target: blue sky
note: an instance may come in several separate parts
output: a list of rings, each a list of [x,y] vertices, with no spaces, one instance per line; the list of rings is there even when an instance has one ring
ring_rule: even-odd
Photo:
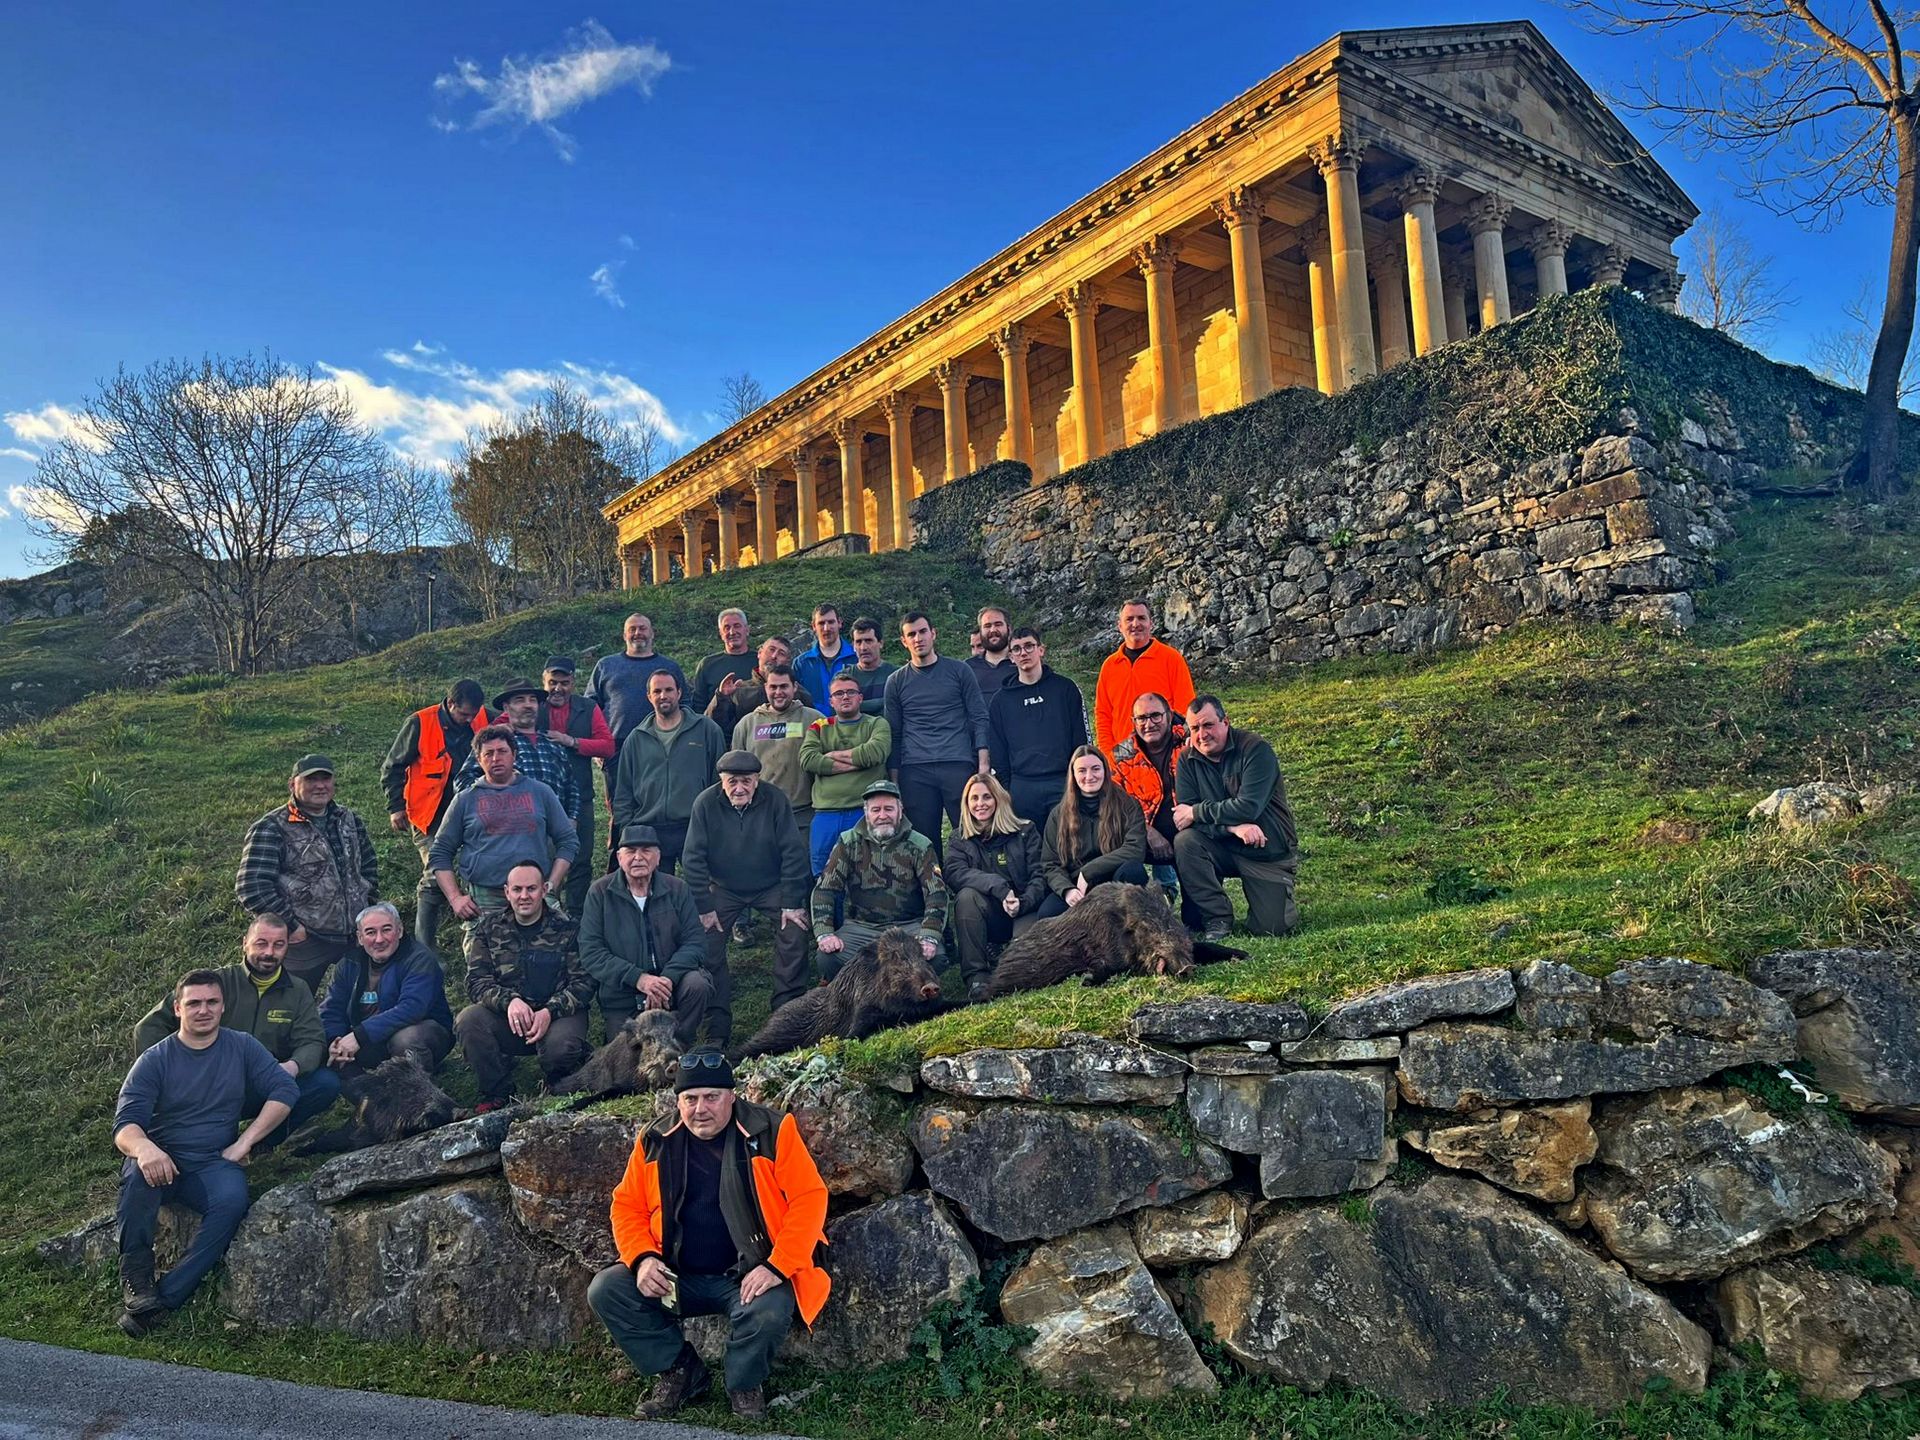
[[[900,5],[397,3],[143,5],[10,0],[0,18],[0,576],[38,569],[20,513],[36,456],[106,375],[160,358],[265,349],[336,374],[395,446],[429,457],[448,453],[468,426],[531,395],[549,375],[568,374],[619,416],[649,416],[686,444],[713,433],[722,376],[747,369],[775,394],[1331,33],[1335,13],[1262,3]],[[1764,348],[1796,360],[1884,270],[1888,212],[1856,207],[1840,232],[1811,236],[1738,196],[1734,177],[1657,145],[1655,153],[1698,202],[1734,214],[1797,300]],[[1337,13],[1352,28],[1529,17],[1604,94],[1665,58],[1644,43],[1583,35],[1557,7],[1381,3]]]

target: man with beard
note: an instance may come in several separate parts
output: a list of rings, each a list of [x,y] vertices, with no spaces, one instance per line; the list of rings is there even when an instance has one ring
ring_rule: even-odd
[[[444,976],[438,957],[415,938],[405,937],[397,910],[388,903],[368,907],[356,920],[357,943],[336,972],[322,1009],[330,1063],[340,1069],[344,1078],[369,1070],[391,1057],[409,1055],[429,1072],[435,1071],[451,1049],[453,1019],[446,995]]]
[[[1114,782],[1140,803],[1146,823],[1147,862],[1154,879],[1169,891],[1170,900],[1177,893],[1178,879],[1174,861],[1174,844],[1178,831],[1173,819],[1177,770],[1188,736],[1185,725],[1173,716],[1168,700],[1156,692],[1147,692],[1133,702],[1133,733],[1114,747],[1112,773]]]
[[[927,960],[935,960],[941,952],[950,896],[931,843],[904,819],[899,787],[884,779],[869,786],[863,796],[863,818],[837,840],[812,895],[811,918],[824,979],[830,979],[845,961],[869,946],[884,929],[898,925],[915,931]],[[836,925],[836,901],[846,918]]]
[[[980,609],[976,619],[981,648],[965,662],[973,674],[984,698],[989,700],[1001,686],[1012,683],[1016,670],[1009,653],[1011,635],[1007,613],[1003,608],[990,606]]]
[[[654,651],[655,631],[651,619],[642,613],[628,615],[623,626],[623,653],[605,655],[596,662],[582,698],[602,710],[611,733],[615,755],[632,729],[644,720],[649,712],[649,687],[653,674],[665,672],[675,676],[683,695],[688,685],[679,663]],[[610,782],[611,760],[604,765]]]
[[[612,810],[617,831],[635,825],[651,826],[658,834],[661,867],[670,872],[680,863],[693,801],[715,782],[717,762],[728,746],[714,721],[685,707],[677,682],[672,675],[657,674],[648,682],[652,711],[628,736],[615,771]]]
[[[757,663],[748,677],[735,683],[723,682],[708,703],[705,713],[719,726],[723,734],[731,736],[741,717],[761,705],[766,699],[764,685],[766,677],[775,666],[791,667],[792,648],[782,637],[770,636],[762,641],[757,652]],[[799,703],[812,706],[812,695],[803,688],[795,687]]]
[[[281,1142],[290,1132],[329,1109],[340,1094],[340,1079],[325,1063],[325,1031],[309,986],[284,968],[289,928],[283,917],[267,912],[254,918],[243,937],[242,962],[213,970],[222,995],[222,1024],[229,1029],[253,1035],[298,1087],[298,1096],[287,1118],[254,1147],[263,1151]],[[179,1031],[180,1020],[171,990],[139,1022],[133,1035],[136,1055]]]

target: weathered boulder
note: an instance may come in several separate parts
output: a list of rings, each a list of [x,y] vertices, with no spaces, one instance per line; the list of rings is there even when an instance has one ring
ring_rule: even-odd
[[[831,1220],[826,1227],[827,1246],[816,1257],[832,1278],[832,1298],[810,1330],[796,1326],[785,1347],[793,1356],[825,1369],[865,1369],[907,1358],[910,1336],[936,1303],[958,1299],[967,1282],[980,1277],[977,1259],[944,1203],[926,1192],[912,1192],[887,1199]]]
[[[1768,1365],[1799,1376],[1810,1393],[1831,1400],[1853,1400],[1868,1389],[1881,1389],[1920,1379],[1920,1299],[1904,1288],[1874,1284],[1856,1275],[1818,1269],[1804,1261],[1790,1260],[1735,1271],[1718,1281],[1713,1305],[1730,1343],[1758,1345]]]
[[[1071,1034],[1060,1047],[1029,1049],[983,1049],[925,1060],[920,1071],[922,1082],[934,1090],[974,1099],[1024,1100],[1080,1104],[1170,1104],[1184,1090],[1186,1067],[1179,1059],[1142,1046],[1123,1044],[1084,1034]]]
[[[1229,1150],[1261,1156],[1261,1191],[1270,1198],[1330,1195],[1378,1184],[1393,1164],[1396,1153],[1386,1137],[1386,1119],[1393,1087],[1385,1069],[1301,1070],[1271,1076],[1227,1077],[1195,1075],[1188,1084],[1187,1106],[1197,1133]]]
[[[1202,1361],[1170,1301],[1144,1265],[1123,1225],[1103,1225],[1039,1246],[1006,1283],[1001,1298],[1002,1313],[1010,1323],[1033,1327],[1037,1338],[1020,1352],[1022,1360],[1049,1386],[1065,1389],[1089,1388],[1122,1400],[1152,1400],[1183,1389],[1213,1394],[1218,1382]]]
[[[1240,1045],[1215,1045],[1203,1047],[1187,1052],[1187,1060],[1195,1073],[1215,1075],[1258,1075],[1276,1073],[1280,1067],[1279,1061],[1265,1041],[1253,1043],[1267,1048],[1256,1049],[1244,1043]]]
[[[920,1109],[912,1135],[932,1190],[956,1201],[974,1226],[1005,1241],[1052,1238],[1145,1206],[1169,1204],[1224,1182],[1231,1174],[1230,1160],[1211,1144],[1183,1140],[1165,1119],[1114,1111],[1094,1112],[1022,1105],[995,1105],[979,1108],[938,1102]]]
[[[1214,1263],[1231,1257],[1246,1237],[1249,1208],[1245,1197],[1229,1189],[1216,1189],[1171,1206],[1145,1209],[1133,1213],[1133,1241],[1142,1260],[1151,1267],[1168,1268],[1191,1264]]]
[[[1751,961],[1747,972],[1754,982],[1785,997],[1797,1017],[1799,1054],[1813,1065],[1821,1087],[1834,1095],[1848,1109],[1909,1123],[1920,1122],[1920,964],[1914,956],[1885,951],[1834,949],[1774,952]]]
[[[500,1169],[499,1149],[516,1114],[510,1110],[500,1110],[447,1125],[409,1138],[335,1156],[321,1165],[310,1177],[317,1201],[332,1204],[359,1195],[418,1188],[448,1179]]]
[[[1464,1111],[1518,1102],[1648,1090],[1693,1083],[1723,1069],[1754,1062],[1778,1062],[1795,1058],[1794,1017],[1782,998],[1723,971],[1678,959],[1660,958],[1629,963],[1598,982],[1553,962],[1537,962],[1521,975],[1518,1014],[1527,1030],[1463,1021],[1443,1021],[1424,1026],[1405,1037],[1398,1074],[1402,1094],[1415,1105]]]
[[[1506,968],[1496,967],[1417,978],[1378,987],[1338,1003],[1329,1013],[1322,1028],[1325,1036],[1337,1040],[1357,1040],[1409,1030],[1433,1020],[1461,1016],[1483,1016],[1499,1013],[1514,1004],[1515,990],[1512,975]]]
[[[1606,1102],[1594,1114],[1599,1156],[1585,1175],[1586,1218],[1609,1251],[1643,1279],[1661,1282],[1710,1278],[1739,1266],[1794,1252],[1824,1238],[1849,1231],[1892,1211],[1897,1164],[1883,1149],[1811,1113],[1780,1117],[1757,1107],[1746,1093],[1731,1089],[1689,1089]]]
[[[1199,1273],[1187,1318],[1196,1329],[1206,1324],[1242,1365],[1312,1391],[1339,1380],[1370,1389],[1411,1408],[1471,1404],[1508,1391],[1516,1398],[1606,1409],[1628,1402],[1655,1378],[1696,1393],[1706,1382],[1710,1338],[1665,1300],[1577,1244],[1549,1222],[1487,1184],[1462,1177],[1433,1177],[1415,1189],[1380,1191],[1364,1224],[1346,1218],[1330,1203],[1272,1213],[1233,1258]]]
[[[514,1216],[527,1231],[564,1249],[592,1270],[613,1263],[618,1257],[612,1237],[609,1213],[610,1196],[623,1174],[644,1120],[595,1112],[557,1113],[518,1120],[499,1149]]]
[[[1317,1035],[1300,1041],[1284,1042],[1279,1046],[1280,1058],[1290,1064],[1302,1065],[1339,1064],[1349,1065],[1397,1061],[1402,1051],[1402,1040],[1396,1035],[1347,1040],[1339,1040]]]
[[[1753,807],[1747,815],[1750,820],[1771,821],[1785,834],[1807,836],[1832,825],[1856,818],[1861,813],[1860,798],[1854,790],[1822,780],[1776,790]]]
[[[741,1081],[741,1093],[746,1099],[790,1112],[831,1194],[881,1198],[903,1192],[914,1174],[915,1156],[907,1134],[907,1108],[898,1100],[838,1074],[777,1087],[764,1074]]]
[[[1277,1041],[1304,1038],[1311,1026],[1305,1011],[1292,1002],[1260,1003],[1233,1001],[1209,995],[1186,1000],[1143,1005],[1129,1021],[1129,1032],[1136,1040],[1187,1046],[1250,1040]]]
[[[505,1181],[481,1176],[399,1196],[336,1208],[320,1205],[309,1183],[281,1186],[256,1201],[228,1253],[225,1304],[241,1322],[270,1328],[317,1327],[380,1340],[406,1339],[498,1349],[547,1348],[574,1342],[592,1321],[584,1299],[590,1273],[568,1253],[531,1238],[513,1222]]]
[[[1400,1138],[1442,1166],[1476,1172],[1504,1188],[1556,1203],[1574,1199],[1576,1169],[1594,1159],[1598,1141],[1590,1124],[1591,1100],[1582,1100],[1523,1109],[1475,1111],[1464,1122],[1411,1131]]]
[[[94,1268],[116,1260],[118,1253],[118,1220],[116,1212],[111,1210],[90,1219],[73,1230],[38,1242],[34,1252],[41,1261],[75,1269]],[[191,1243],[200,1222],[200,1216],[183,1205],[169,1203],[161,1208],[155,1231],[154,1247],[157,1267],[162,1273],[173,1266]]]

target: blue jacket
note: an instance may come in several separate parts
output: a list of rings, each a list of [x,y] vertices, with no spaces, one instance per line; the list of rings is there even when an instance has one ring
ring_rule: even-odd
[[[351,1032],[363,1048],[384,1045],[399,1029],[431,1019],[452,1030],[453,1020],[446,994],[443,970],[436,954],[412,937],[405,937],[397,954],[373,977],[371,959],[357,947],[349,951],[336,965],[321,1014],[328,1042]]]
[[[829,684],[836,674],[857,664],[858,659],[850,642],[843,636],[839,655],[829,661],[820,651],[818,642],[795,658],[792,663],[796,685],[814,698],[813,703],[824,713],[830,713]]]

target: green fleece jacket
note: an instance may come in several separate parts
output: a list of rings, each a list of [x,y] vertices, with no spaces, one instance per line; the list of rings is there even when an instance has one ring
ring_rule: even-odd
[[[863,807],[865,789],[872,783],[886,778],[885,767],[892,743],[891,728],[882,716],[861,714],[851,721],[840,721],[829,715],[811,723],[801,745],[800,764],[813,777],[812,803],[816,810],[849,810]],[[849,771],[837,771],[830,757],[832,751],[851,750],[855,768]]]
[[[282,968],[263,994],[242,962],[217,970],[224,1006],[221,1027],[254,1036],[278,1062],[295,1061],[302,1076],[317,1070],[325,1058],[325,1034],[319,1010],[308,985]],[[179,1030],[170,992],[141,1019],[135,1030],[135,1053],[140,1054]]]

